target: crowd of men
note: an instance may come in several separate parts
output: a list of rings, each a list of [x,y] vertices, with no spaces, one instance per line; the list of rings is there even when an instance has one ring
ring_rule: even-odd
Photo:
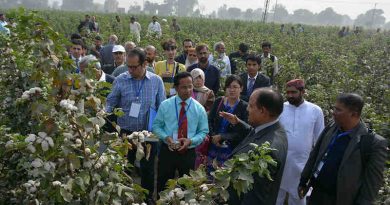
[[[259,54],[249,53],[249,46],[242,42],[236,51],[227,56],[224,42],[216,42],[213,50],[218,54],[213,57],[207,44],[196,44],[190,39],[185,39],[181,45],[184,52],[177,54],[178,45],[174,39],[167,39],[159,45],[149,45],[141,49],[133,42],[126,42],[123,46],[119,44],[117,36],[111,34],[107,45],[102,46],[103,39],[98,35],[95,39],[95,45],[89,50],[76,33],[71,40],[72,44],[69,54],[75,65],[75,72],[83,74],[92,63],[97,70],[96,80],[112,83],[112,89],[107,98],[106,110],[109,114],[116,108],[121,108],[125,114],[115,120],[120,128],[120,135],[128,135],[135,131],[150,130],[159,138],[161,142],[148,142],[151,152],[149,160],[143,159],[139,162],[141,181],[141,185],[149,191],[148,204],[154,204],[155,185],[158,192],[163,190],[168,180],[188,173],[195,168],[196,148],[202,144],[209,134],[208,109],[194,98],[195,77],[202,76],[204,87],[216,96],[223,95],[220,80],[234,76],[240,90],[240,99],[246,102],[248,116],[243,120],[238,118],[233,112],[222,111],[217,114],[224,118],[223,122],[239,131],[240,137],[229,158],[240,153],[247,153],[251,148],[250,143],[261,144],[268,141],[274,149],[270,155],[278,164],[270,169],[272,180],[254,175],[253,190],[240,195],[230,188],[229,204],[286,204],[304,204],[327,205],[372,204],[383,181],[383,172],[387,155],[387,141],[382,137],[374,133],[362,122],[361,117],[364,102],[362,97],[353,93],[342,93],[337,97],[333,112],[333,122],[325,126],[322,109],[317,105],[304,99],[306,89],[304,79],[292,79],[285,84],[285,102],[281,93],[272,87],[279,72],[278,59],[271,52],[271,42],[261,42],[262,52]],[[161,36],[156,16],[148,27]],[[164,60],[156,62],[157,48],[163,49]],[[133,30],[138,36],[141,27],[132,17]],[[135,163],[135,151],[130,151],[128,156],[129,162]],[[265,72],[262,68],[267,64],[272,64],[271,72]],[[154,174],[157,169],[157,185],[154,180]],[[225,91],[237,88],[225,86]],[[244,67],[237,67],[243,61]],[[158,157],[156,169],[154,161]],[[91,28],[91,24],[83,24]]]

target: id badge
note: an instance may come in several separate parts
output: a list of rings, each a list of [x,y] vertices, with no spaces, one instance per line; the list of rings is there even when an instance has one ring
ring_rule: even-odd
[[[176,94],[176,89],[174,88],[170,88],[170,96],[172,96]]]
[[[131,105],[130,112],[129,111],[129,116],[132,117],[138,118],[140,110],[141,104],[139,103],[134,103],[134,101]]]
[[[316,179],[317,178],[324,164],[325,163],[321,160],[317,167],[317,168],[313,175]]]

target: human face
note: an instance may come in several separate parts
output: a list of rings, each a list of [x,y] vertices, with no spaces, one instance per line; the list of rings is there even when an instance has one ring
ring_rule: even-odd
[[[132,56],[127,58],[127,62],[128,70],[132,77],[134,77],[136,79],[142,79],[145,74],[145,64],[141,64],[139,61],[139,57],[137,56]]]
[[[357,112],[352,111],[342,103],[336,101],[335,105],[333,109],[333,117],[336,124],[343,128],[344,127],[349,124],[350,121],[352,120],[353,116],[357,114]]]
[[[197,57],[196,53],[194,52],[196,51],[188,51],[188,58],[190,62],[194,62],[198,60]]]
[[[264,55],[268,55],[271,51],[271,48],[267,46],[263,47],[262,46],[262,50],[264,54]]]
[[[233,81],[226,89],[226,93],[228,98],[237,99],[239,98],[241,91],[242,93],[242,88],[238,82],[237,81]]]
[[[83,52],[82,47],[81,45],[72,45],[71,50],[71,54],[72,52],[73,57],[78,58],[81,56]]]
[[[175,58],[176,54],[176,48],[170,47],[164,50],[164,53],[168,60],[173,60]]]
[[[155,59],[156,55],[156,51],[152,49],[148,49],[147,51],[146,49],[146,61],[149,63],[153,63]]]
[[[102,41],[100,40],[95,40],[95,45],[99,47],[102,46]]]
[[[125,53],[123,52],[115,52],[114,54],[113,52],[114,58],[114,60],[117,65],[120,65],[124,63],[125,59]]]
[[[204,78],[203,80],[201,76],[199,76],[194,79],[194,83],[193,83],[195,88],[199,88],[204,86]]]
[[[180,79],[179,84],[179,85],[175,87],[177,93],[180,98],[184,101],[191,97],[193,89],[192,79],[191,77],[188,77]]]
[[[299,90],[295,87],[291,86],[286,88],[286,97],[288,102],[293,105],[298,107],[303,101],[304,90],[301,91]]]
[[[154,23],[155,22],[157,21],[157,17],[153,17],[152,19]]]
[[[192,48],[192,42],[190,41],[184,41],[183,45],[184,49],[184,52],[187,53],[189,48]]]
[[[260,68],[260,66],[256,61],[252,60],[247,60],[246,66],[247,68],[247,73],[248,71],[249,76],[254,77],[255,77]]]
[[[225,53],[225,46],[226,45],[222,44],[221,45],[220,44],[216,50],[219,54],[221,54]]]
[[[251,126],[256,127],[262,124],[264,112],[264,107],[258,108],[256,104],[256,100],[258,95],[258,92],[255,91],[250,97],[249,102],[247,109],[248,113],[248,122]]]
[[[204,64],[208,62],[209,52],[207,48],[204,48],[200,50],[197,54],[197,55],[199,62],[203,63]]]

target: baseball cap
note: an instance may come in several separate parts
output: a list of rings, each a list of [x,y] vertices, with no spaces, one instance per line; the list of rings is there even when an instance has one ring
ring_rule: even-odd
[[[114,53],[119,52],[123,52],[124,53],[125,52],[125,48],[121,45],[115,45],[113,48],[112,52]]]

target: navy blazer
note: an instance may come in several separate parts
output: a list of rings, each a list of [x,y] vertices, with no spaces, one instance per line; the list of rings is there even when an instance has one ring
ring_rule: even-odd
[[[271,82],[269,77],[259,72],[256,78],[253,89],[254,90],[258,88],[267,87],[271,86]],[[249,97],[247,95],[247,89],[248,77],[248,73],[246,72],[240,75],[243,85],[243,89],[240,95],[242,96],[240,98],[247,102],[249,101]]]

